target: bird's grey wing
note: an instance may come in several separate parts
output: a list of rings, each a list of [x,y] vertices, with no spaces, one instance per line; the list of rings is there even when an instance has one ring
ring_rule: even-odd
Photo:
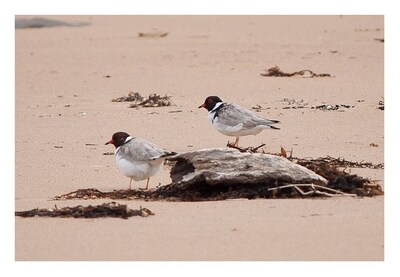
[[[156,145],[150,142],[140,138],[134,138],[131,140],[122,147],[121,150],[122,151],[133,160],[136,161],[140,161],[147,162],[155,160],[165,156],[166,152],[160,148]]]
[[[232,127],[236,126],[243,123],[243,128],[253,128],[259,125],[269,125],[274,124],[280,122],[275,120],[268,120],[260,117],[255,114],[247,109],[238,105],[231,103],[226,103],[221,109],[221,110],[218,114],[219,123],[225,125]]]

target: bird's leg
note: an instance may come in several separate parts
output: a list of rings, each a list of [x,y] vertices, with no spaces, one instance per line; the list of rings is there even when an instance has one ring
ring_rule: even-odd
[[[236,137],[236,139],[233,145],[234,146],[238,147],[239,139],[239,137]]]
[[[149,179],[151,178],[148,178],[147,180],[146,187],[145,188],[141,188],[141,190],[148,190]]]
[[[130,179],[129,190],[131,190],[132,177],[130,177]]]

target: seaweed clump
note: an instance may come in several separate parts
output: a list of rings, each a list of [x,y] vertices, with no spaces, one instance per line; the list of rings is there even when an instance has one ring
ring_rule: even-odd
[[[130,91],[128,95],[113,99],[112,102],[132,102],[134,103],[130,104],[129,108],[150,107],[159,107],[170,106],[175,105],[171,100],[169,95],[161,96],[154,93],[149,95],[148,97],[144,97],[138,92],[134,92]]]
[[[16,216],[27,217],[33,217],[35,216],[44,217],[83,218],[115,217],[120,218],[126,219],[133,216],[137,216],[146,217],[150,215],[154,215],[154,213],[148,209],[140,207],[139,211],[131,209],[125,205],[120,204],[115,202],[106,203],[99,205],[94,205],[84,206],[80,205],[73,207],[64,207],[59,209],[56,205],[54,209],[40,209],[38,208],[30,210],[24,211],[16,211],[15,214]]]

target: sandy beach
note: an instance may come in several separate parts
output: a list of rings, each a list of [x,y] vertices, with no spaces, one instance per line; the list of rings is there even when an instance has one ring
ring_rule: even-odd
[[[165,149],[179,153],[204,148],[225,147],[229,138],[212,129],[205,110],[196,108],[210,95],[218,95],[225,101],[234,102],[249,109],[257,105],[262,106],[257,115],[281,121],[279,131],[265,131],[256,136],[241,137],[241,146],[256,146],[264,143],[267,152],[278,152],[281,146],[298,157],[342,157],[350,161],[384,163],[384,111],[377,108],[384,95],[384,31],[383,16],[42,16],[71,23],[82,22],[87,25],[16,29],[16,189],[16,211],[22,210],[104,203],[108,200],[50,200],[55,196],[85,188],[94,188],[104,191],[129,188],[129,180],[117,170],[114,156],[102,154],[115,151],[113,147],[105,144],[115,132],[122,131],[151,141]],[[184,202],[118,201],[136,209],[142,206],[152,210],[156,215],[145,218],[116,219],[15,218],[15,260],[84,260],[195,261],[202,260],[243,261],[299,260],[384,261],[384,196],[369,198],[273,199]],[[111,101],[131,91],[147,96],[152,93],[171,96],[174,107],[129,108],[129,103]],[[275,65],[287,72],[309,69],[316,73],[330,73],[330,78],[264,77],[259,74]],[[353,106],[331,112],[309,108],[290,109],[284,99],[301,100],[308,103],[308,107],[325,104]],[[384,169],[352,168],[351,172],[375,181],[384,188]],[[171,183],[167,166],[163,171],[150,179],[150,188]],[[139,33],[151,34],[168,33],[162,36],[139,36]],[[135,188],[145,186],[145,180],[134,184]],[[31,17],[17,15],[17,19]]]

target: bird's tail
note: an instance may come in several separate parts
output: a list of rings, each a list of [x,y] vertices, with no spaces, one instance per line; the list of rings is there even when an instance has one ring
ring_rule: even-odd
[[[271,124],[281,123],[279,122],[281,121],[276,120],[267,120],[271,122]]]
[[[272,120],[268,119],[268,124],[269,128],[279,130],[280,128],[273,126],[271,125],[273,124],[280,123],[280,121],[276,120]]]
[[[179,153],[174,152],[170,152],[164,151],[164,154],[154,158],[152,159],[155,160],[162,158],[165,158],[170,156],[174,156],[178,154]]]

